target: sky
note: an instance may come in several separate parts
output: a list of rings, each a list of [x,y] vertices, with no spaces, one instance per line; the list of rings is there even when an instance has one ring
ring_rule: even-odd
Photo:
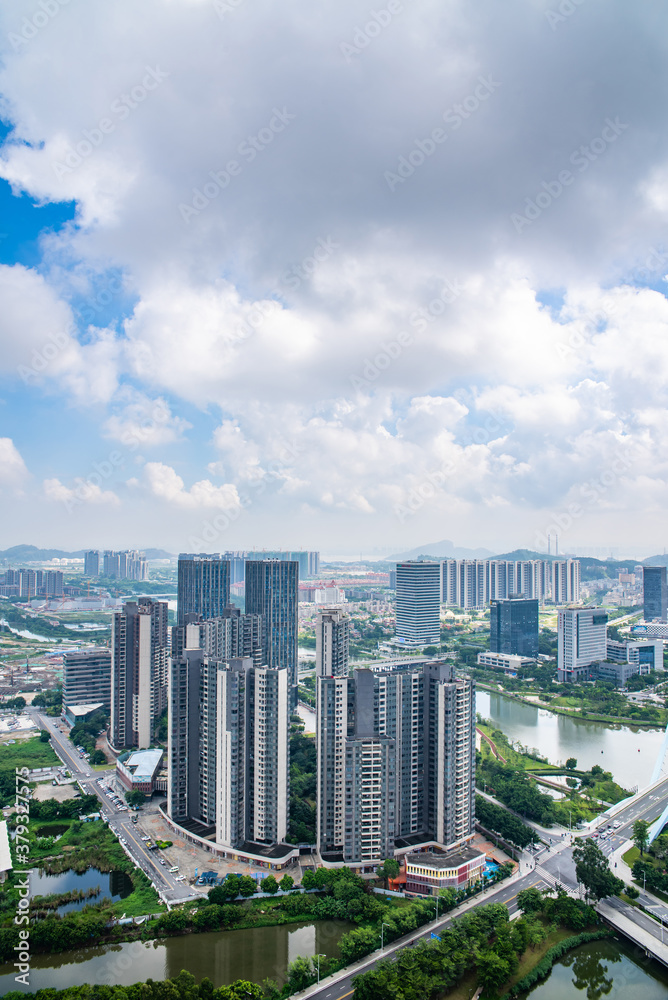
[[[668,15],[660,4],[616,0],[382,0],[378,3],[248,0],[2,0],[0,24],[0,549],[21,543],[60,547],[162,547],[172,551],[214,551],[251,547],[316,548],[331,554],[390,553],[440,539],[499,552],[521,547],[544,551],[554,533],[563,552],[595,547],[647,555],[664,550],[667,483],[668,269]]]

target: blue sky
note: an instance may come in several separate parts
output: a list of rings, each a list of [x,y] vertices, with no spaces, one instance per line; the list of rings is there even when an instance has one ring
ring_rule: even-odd
[[[666,502],[668,195],[666,14],[656,8],[590,0],[556,23],[546,0],[470,5],[461,0],[405,5],[377,35],[351,0],[314,9],[303,0],[278,8],[264,0],[226,10],[207,0],[116,0],[113,15],[99,2],[61,6],[44,21],[28,0],[6,0],[0,11],[0,439],[1,548],[21,542],[73,548],[114,545],[212,549],[303,545],[336,555],[374,548],[396,551],[443,538],[496,551],[539,546],[556,525],[565,551],[612,545],[639,556],[662,550]]]

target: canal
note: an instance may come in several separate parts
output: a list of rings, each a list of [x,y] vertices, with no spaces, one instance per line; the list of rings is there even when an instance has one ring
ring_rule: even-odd
[[[490,720],[512,740],[537,750],[552,763],[564,763],[568,757],[576,757],[579,769],[588,769],[597,763],[613,774],[614,779],[625,788],[642,787],[648,784],[663,740],[663,730],[655,729],[650,730],[611,725],[568,717],[529,705],[500,694],[477,690],[476,709],[481,716]]]
[[[635,948],[626,941],[603,940],[589,943],[571,951],[555,964],[548,978],[528,992],[520,995],[522,1000],[598,1000],[603,997],[613,1000],[628,1000],[633,997],[641,997],[645,1000],[665,1000],[668,996],[668,971],[656,962],[646,958],[641,949]]]
[[[308,924],[295,924],[222,932],[212,932],[147,942],[129,942],[52,955],[36,955],[31,958],[30,992],[49,987],[62,989],[87,983],[128,985],[151,978],[157,980],[176,976],[184,968],[200,980],[208,976],[216,987],[243,978],[260,984],[267,977],[283,983],[289,963],[299,956],[310,957],[316,955],[337,957],[339,938],[357,925],[344,921],[326,920]],[[21,987],[13,980],[16,972],[11,965],[1,965],[0,970],[0,995]]]

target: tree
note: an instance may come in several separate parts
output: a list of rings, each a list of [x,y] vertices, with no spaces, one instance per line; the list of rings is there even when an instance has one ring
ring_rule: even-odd
[[[145,794],[138,790],[126,791],[125,796],[126,802],[131,806],[141,806],[145,801]]]
[[[269,875],[261,880],[261,888],[263,892],[273,895],[278,891],[279,885],[276,879],[273,875]]]
[[[632,836],[633,842],[640,852],[640,855],[643,856],[645,850],[647,849],[649,841],[649,822],[639,819],[634,822]]]
[[[606,857],[595,842],[589,838],[584,841],[578,838],[573,850],[577,880],[585,887],[588,897],[598,900],[620,893],[624,888],[624,883],[611,872]]]
[[[401,869],[399,864],[395,859],[391,858],[383,861],[383,863],[378,866],[377,873],[385,882],[385,887],[387,890],[388,886],[389,880],[396,878],[399,874]]]
[[[106,756],[102,750],[96,749],[91,756],[90,761],[91,765],[103,765],[107,763]]]
[[[545,905],[545,900],[543,895],[540,890],[535,887],[531,887],[520,891],[517,895],[517,905],[523,914],[529,914],[540,913],[543,909]]]
[[[492,950],[488,950],[481,953],[476,960],[479,981],[487,993],[495,993],[509,978],[511,971],[510,964],[507,960],[500,957]]]
[[[565,768],[571,770],[577,768],[577,759],[573,757],[569,757],[565,763]]]
[[[304,873],[302,877],[302,887],[306,890],[312,889],[316,887],[316,880],[314,872],[310,869],[307,869]]]
[[[50,739],[50,735],[48,731],[44,730],[42,730],[41,732],[40,730],[39,738],[42,743],[48,743]]]
[[[239,889],[241,896],[248,897],[252,895],[256,892],[257,887],[255,879],[248,875],[242,875],[239,879]]]
[[[279,883],[279,887],[281,891],[286,892],[293,888],[294,884],[294,880],[292,876],[286,873],[281,879]]]

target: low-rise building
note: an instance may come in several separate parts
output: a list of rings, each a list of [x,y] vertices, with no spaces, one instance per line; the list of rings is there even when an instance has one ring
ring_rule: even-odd
[[[64,712],[65,720],[73,727],[88,720],[93,714],[104,709],[103,703],[99,702],[97,703],[78,705],[70,705],[65,707]]]
[[[119,757],[116,764],[116,775],[121,785],[128,791],[139,791],[150,797],[155,789],[164,753],[162,749],[147,749],[124,754]]]
[[[481,879],[486,865],[486,855],[474,847],[461,847],[443,854],[428,852],[406,855],[406,891],[420,894],[437,895],[441,889],[448,888],[458,889],[464,888]]]
[[[641,674],[648,673],[652,670],[663,670],[663,641],[659,639],[628,641],[619,641],[608,639],[607,644],[607,660],[617,662],[635,663],[639,666]]]
[[[520,668],[535,666],[535,660],[529,657],[504,653],[482,652],[477,654],[477,662],[479,666],[500,670],[506,674],[515,676]]]

